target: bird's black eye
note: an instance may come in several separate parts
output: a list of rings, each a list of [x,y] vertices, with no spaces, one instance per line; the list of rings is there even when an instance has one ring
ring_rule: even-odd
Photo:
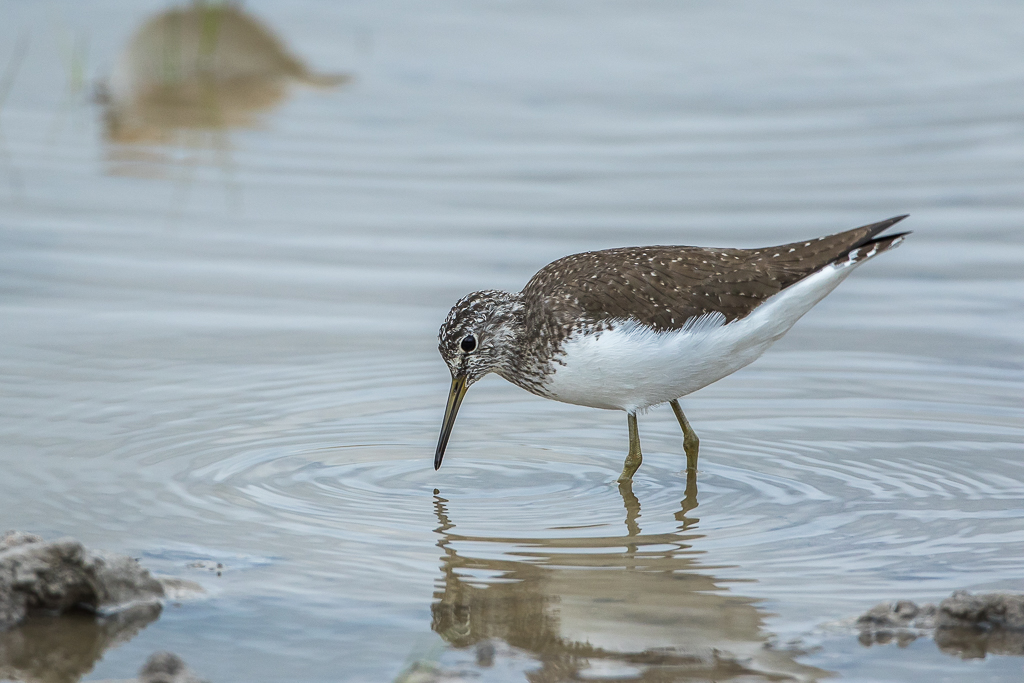
[[[467,353],[471,352],[476,349],[477,343],[475,338],[472,334],[468,335],[462,340],[460,345],[462,350]]]

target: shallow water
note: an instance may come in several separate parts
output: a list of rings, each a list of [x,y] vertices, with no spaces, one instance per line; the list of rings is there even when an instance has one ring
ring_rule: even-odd
[[[0,639],[0,652],[22,652],[0,675],[63,681],[130,677],[155,649],[173,650],[211,681],[709,679],[1020,680],[1024,659],[994,655],[967,661],[923,638],[907,646],[861,646],[847,621],[881,600],[936,600],[959,588],[1024,590],[1024,118],[1024,8],[1015,3],[780,3],[769,13],[755,3],[379,3],[249,2],[245,6],[321,79],[273,74],[207,107],[208,84],[177,110],[106,86],[93,98],[140,27],[167,7],[160,2],[26,3],[0,1],[0,140],[0,525],[131,554],[156,571],[200,581],[209,594],[124,623],[73,624],[33,650],[47,624],[34,622]],[[664,406],[639,418],[646,459],[630,490],[614,485],[627,445],[623,415],[547,402],[491,377],[468,393],[442,470],[430,466],[449,380],[433,336],[452,302],[474,288],[519,288],[539,266],[572,251],[645,243],[764,246],[832,232],[902,213],[914,234],[900,249],[861,268],[756,364],[682,401],[701,440],[701,472],[688,486],[678,425]],[[109,122],[118,105],[142,126],[127,137]]]

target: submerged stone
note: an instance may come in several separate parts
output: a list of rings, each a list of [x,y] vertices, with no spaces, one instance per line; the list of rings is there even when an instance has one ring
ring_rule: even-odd
[[[48,542],[37,536],[16,532],[9,532],[0,539],[0,632],[20,623],[34,610],[61,613],[76,609],[99,613],[109,613],[133,605],[148,603],[157,604],[165,595],[163,585],[135,560],[127,556],[88,550],[79,542],[69,538]]]

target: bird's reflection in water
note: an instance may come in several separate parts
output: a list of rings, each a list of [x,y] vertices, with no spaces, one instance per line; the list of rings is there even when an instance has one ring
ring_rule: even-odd
[[[434,507],[440,524],[438,546],[443,549],[441,581],[432,606],[432,629],[454,648],[477,647],[477,666],[491,666],[496,655],[495,642],[504,642],[510,651],[524,652],[538,663],[527,678],[536,683],[609,677],[621,681],[759,680],[815,680],[827,673],[795,662],[793,653],[769,648],[755,600],[729,593],[698,559],[701,555],[691,544],[703,536],[695,532],[697,497],[695,477],[690,477],[677,519],[682,523],[674,533],[644,534],[640,524],[641,506],[629,482],[619,487],[625,509],[625,535],[545,538],[493,538],[457,534],[446,500],[435,491]],[[492,550],[499,544],[517,548],[498,557]]]
[[[30,683],[73,683],[91,671],[107,650],[127,642],[160,616],[162,608],[159,604],[137,605],[111,615],[100,617],[82,612],[74,612],[62,615],[34,615],[21,625],[0,634],[0,680],[15,680]]]
[[[133,36],[120,55],[108,80],[101,86],[100,99],[105,103],[106,139],[113,144],[109,152],[112,173],[160,173],[151,162],[176,160],[167,150],[153,149],[154,145],[174,146],[180,150],[209,149],[223,152],[227,145],[225,132],[232,127],[251,127],[258,123],[259,116],[284,100],[292,84],[300,83],[329,88],[345,81],[346,76],[314,74],[296,57],[291,54],[269,28],[234,4],[195,2],[187,6],[170,9],[149,19]]]

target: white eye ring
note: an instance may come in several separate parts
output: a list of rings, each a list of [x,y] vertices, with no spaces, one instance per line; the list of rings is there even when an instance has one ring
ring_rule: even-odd
[[[471,333],[461,340],[460,347],[465,353],[469,353],[473,351],[477,348],[477,342],[475,336]]]

